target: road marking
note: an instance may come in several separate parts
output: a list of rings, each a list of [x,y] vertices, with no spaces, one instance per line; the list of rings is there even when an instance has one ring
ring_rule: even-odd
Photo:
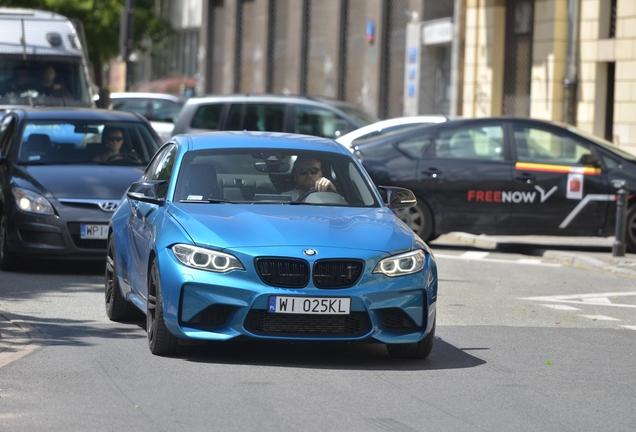
[[[580,314],[577,316],[588,318],[592,320],[603,321],[620,321],[622,320],[602,315],[586,315]]]
[[[478,252],[470,251],[459,255],[448,255],[435,253],[435,258],[442,258],[459,260],[470,261],[476,261],[492,263],[514,264],[553,267],[562,267],[562,265],[557,263],[548,263],[537,260],[531,259],[507,260],[503,259],[483,258],[490,253],[486,252]]]
[[[636,291],[632,292],[614,292],[590,294],[565,295],[549,296],[545,296],[522,298],[524,300],[528,300],[546,302],[566,303],[575,304],[606,306],[629,308],[636,308],[636,304],[613,303],[609,298],[618,297],[636,296]]]
[[[558,310],[562,310],[575,311],[582,310],[580,309],[575,307],[564,305],[550,305],[542,304],[542,306]]]
[[[626,325],[621,325],[621,327],[623,327],[627,329],[636,330],[636,326]]]
[[[469,251],[465,252],[459,256],[460,259],[475,260],[479,260],[484,258],[490,253],[488,252],[472,251]]]

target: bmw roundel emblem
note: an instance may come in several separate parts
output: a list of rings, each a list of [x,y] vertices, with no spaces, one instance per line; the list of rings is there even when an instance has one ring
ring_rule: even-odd
[[[317,251],[313,249],[309,248],[303,250],[303,254],[305,254],[307,256],[313,256],[317,255]]]

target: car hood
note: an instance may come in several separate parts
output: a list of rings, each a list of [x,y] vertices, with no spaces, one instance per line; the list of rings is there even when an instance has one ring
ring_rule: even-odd
[[[328,247],[371,250],[385,252],[411,249],[414,243],[414,233],[387,208],[360,208],[272,205],[210,204],[175,204],[169,211],[191,237],[197,245],[226,248],[286,246]]]
[[[143,167],[95,165],[49,165],[45,166],[24,166],[26,172],[47,191],[57,198],[98,199],[120,200],[125,192],[131,184],[139,180],[143,173]]]

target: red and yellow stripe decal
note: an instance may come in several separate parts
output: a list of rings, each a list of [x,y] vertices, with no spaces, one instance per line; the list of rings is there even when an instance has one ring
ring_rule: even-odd
[[[515,166],[516,170],[532,171],[539,172],[569,173],[575,173],[587,175],[601,175],[601,168],[589,167],[575,166],[559,165],[541,164],[533,163],[517,162]]]

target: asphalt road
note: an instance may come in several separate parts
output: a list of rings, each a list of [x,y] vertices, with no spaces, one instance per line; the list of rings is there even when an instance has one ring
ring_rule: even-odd
[[[317,431],[590,431],[594,430],[633,431],[636,419],[632,396],[636,393],[636,279],[610,273],[586,270],[516,253],[488,252],[450,246],[435,248],[440,276],[437,337],[430,357],[422,361],[391,360],[382,344],[279,344],[248,342],[195,347],[186,355],[168,358],[152,356],[147,347],[143,322],[122,324],[109,322],[103,310],[103,280],[101,266],[55,264],[31,268],[28,272],[0,274],[0,329],[6,349],[0,353],[0,431],[118,431],[122,430]]]

